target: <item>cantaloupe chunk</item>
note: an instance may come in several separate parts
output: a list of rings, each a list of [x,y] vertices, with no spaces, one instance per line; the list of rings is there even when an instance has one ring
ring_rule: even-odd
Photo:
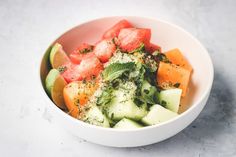
[[[87,82],[81,81],[70,82],[67,86],[64,87],[63,94],[65,103],[69,111],[69,114],[74,117],[77,118],[78,118],[79,114],[79,107],[81,107],[85,105],[88,101],[90,96],[92,96],[98,87],[97,81],[85,81]]]
[[[157,81],[158,85],[163,86],[161,85],[167,84],[178,85],[178,88],[182,89],[182,96],[185,96],[187,91],[188,86],[190,78],[190,74],[191,74],[189,70],[184,69],[183,67],[177,66],[176,65],[162,62],[160,62],[157,74]]]
[[[187,60],[182,54],[180,50],[176,48],[166,52],[165,54],[167,57],[172,63],[184,68],[187,70],[189,70],[191,73],[193,69],[192,68],[192,67]]]

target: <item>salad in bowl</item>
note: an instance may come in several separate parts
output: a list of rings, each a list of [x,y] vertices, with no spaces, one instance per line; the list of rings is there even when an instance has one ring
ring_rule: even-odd
[[[65,52],[62,45],[57,42],[52,46],[48,57],[50,64],[49,66],[50,70],[47,75],[45,81],[45,87],[48,94],[56,106],[73,117],[83,122],[102,127],[118,129],[133,129],[162,123],[171,119],[179,115],[179,108],[181,104],[181,99],[188,96],[188,87],[193,69],[191,65],[182,53],[180,49],[174,47],[166,52],[162,52],[161,45],[151,42],[151,29],[147,28],[138,28],[127,20],[124,19],[119,21],[104,33],[100,40],[94,44],[88,43],[78,43],[78,47],[71,52]]]

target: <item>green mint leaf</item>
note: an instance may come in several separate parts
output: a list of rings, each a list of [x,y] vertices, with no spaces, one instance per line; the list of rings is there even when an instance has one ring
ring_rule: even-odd
[[[105,68],[105,69],[102,74],[104,80],[107,81],[111,81],[119,77],[124,73],[128,71],[130,71],[134,69],[135,65],[135,63],[133,62],[129,62],[125,63],[114,63]]]

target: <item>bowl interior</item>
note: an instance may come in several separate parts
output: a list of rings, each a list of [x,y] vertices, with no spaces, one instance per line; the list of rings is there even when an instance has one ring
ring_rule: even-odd
[[[181,113],[187,110],[194,102],[200,98],[211,82],[210,76],[213,72],[212,68],[212,64],[207,52],[201,44],[194,38],[188,33],[176,26],[162,21],[145,18],[135,17],[108,17],[88,22],[80,25],[68,31],[62,35],[56,40],[51,44],[58,42],[62,45],[64,49],[68,54],[72,52],[78,45],[85,42],[93,44],[100,40],[103,32],[120,20],[125,18],[137,27],[150,28],[152,32],[151,42],[157,44],[161,46],[164,52],[171,49],[179,48],[181,51],[191,64],[194,70],[191,77],[190,87],[187,96],[182,100],[180,110],[179,112]],[[42,85],[43,83],[48,72],[49,68],[48,56],[49,52],[47,51],[44,56],[42,60],[40,72]]]

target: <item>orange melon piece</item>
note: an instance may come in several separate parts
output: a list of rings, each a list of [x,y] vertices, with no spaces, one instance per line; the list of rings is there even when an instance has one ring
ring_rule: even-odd
[[[89,98],[93,95],[95,91],[98,87],[98,83],[93,80],[89,81],[77,81],[69,83],[64,89],[63,92],[64,100],[67,107],[70,115],[76,118],[78,118],[79,114],[79,108],[84,106],[88,102]]]
[[[184,68],[189,71],[192,72],[193,68],[192,70],[192,67],[187,60],[182,54],[180,50],[176,48],[166,52],[165,54],[167,57],[172,63]]]
[[[186,94],[190,78],[190,76],[191,72],[182,67],[174,65],[175,64],[163,63],[165,62],[160,62],[157,74],[157,81],[158,85],[162,86],[163,84],[164,86],[167,84],[175,85],[178,84],[179,86],[178,88],[182,89],[182,96],[184,97]]]

